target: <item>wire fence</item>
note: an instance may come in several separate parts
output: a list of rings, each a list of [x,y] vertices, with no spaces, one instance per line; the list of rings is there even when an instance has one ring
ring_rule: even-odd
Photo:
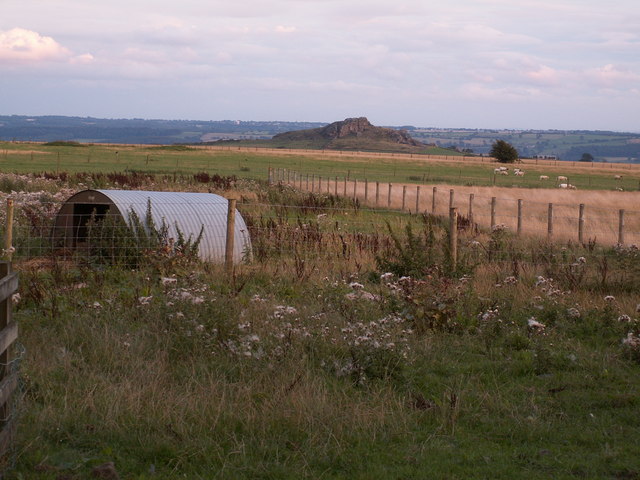
[[[573,240],[580,243],[595,242],[606,245],[640,245],[640,194],[633,192],[585,192],[545,190],[496,189],[494,195],[489,194],[492,189],[467,187],[448,188],[439,186],[388,183],[304,174],[294,171],[279,170],[270,173],[270,181],[293,186],[303,191],[330,194],[356,199],[365,207],[376,209],[382,207],[408,212],[447,216],[450,208],[455,207],[468,222],[481,228],[491,229],[496,225],[501,225],[518,234],[542,237],[552,240],[566,241]]]
[[[635,251],[640,241],[640,211],[613,209],[483,195],[433,187],[338,181],[326,181],[309,187],[274,185],[272,198],[243,199],[236,204],[245,224],[240,231],[241,256],[243,260],[269,261],[272,257],[333,261],[368,259],[390,252],[395,248],[393,236],[404,234],[408,225],[421,232],[427,220],[446,223],[452,207],[457,209],[457,229],[460,233],[458,241],[462,247],[476,248],[478,257],[487,249],[492,231],[501,230],[530,240],[559,245],[570,243],[583,255],[617,255],[610,247],[617,245],[618,250]],[[227,215],[209,211],[210,205],[194,205],[198,218],[187,218],[185,214],[155,222],[151,231],[142,213],[136,227],[118,211],[113,216],[100,206],[65,207],[67,199],[23,193],[9,195],[15,204],[11,250],[14,260],[27,260],[46,257],[57,260],[121,263],[132,266],[143,264],[150,258],[197,258],[203,249],[211,250],[220,263],[225,259]],[[184,235],[186,221],[210,232],[202,239],[196,234]],[[513,248],[501,250],[492,244],[492,261],[509,258]],[[520,261],[536,263],[545,259],[531,251],[526,255],[519,254]],[[0,234],[5,238],[7,229],[6,211],[0,209]],[[559,256],[553,261],[572,265],[576,258]],[[143,211],[148,205],[138,205],[137,211]]]

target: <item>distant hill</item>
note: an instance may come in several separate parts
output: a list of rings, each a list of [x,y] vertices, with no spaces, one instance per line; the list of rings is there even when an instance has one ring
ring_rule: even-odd
[[[274,136],[270,142],[282,146],[294,146],[300,148],[316,148],[346,150],[401,150],[424,149],[426,145],[414,139],[404,130],[398,130],[374,126],[364,117],[348,118],[343,121],[337,121],[323,127],[281,133]]]

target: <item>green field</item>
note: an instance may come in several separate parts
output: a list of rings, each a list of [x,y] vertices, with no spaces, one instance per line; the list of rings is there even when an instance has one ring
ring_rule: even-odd
[[[554,178],[558,175],[568,176],[571,183],[581,189],[595,189],[613,190],[617,188],[632,191],[640,189],[640,170],[631,165],[590,168],[571,162],[551,166],[529,160],[519,167],[526,169],[526,175],[521,177],[493,175],[496,163],[458,160],[448,156],[449,161],[440,161],[441,157],[399,156],[377,154],[353,156],[347,153],[303,151],[299,153],[242,149],[231,147],[227,150],[176,146],[157,147],[113,145],[47,146],[42,144],[0,143],[0,169],[5,172],[111,172],[132,171],[159,174],[191,174],[199,172],[254,179],[267,179],[269,169],[286,169],[312,175],[397,183],[470,185],[536,188],[555,187]],[[549,175],[552,181],[540,182],[539,175]],[[614,173],[623,173],[623,180],[614,180]]]

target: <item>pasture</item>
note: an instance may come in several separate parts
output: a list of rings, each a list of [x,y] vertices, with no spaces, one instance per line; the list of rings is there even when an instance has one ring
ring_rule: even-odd
[[[638,402],[640,398],[640,254],[637,248],[598,243],[552,242],[527,236],[518,238],[504,228],[459,231],[459,261],[454,268],[449,262],[447,224],[438,217],[378,208],[347,198],[265,182],[268,167],[310,170],[335,178],[341,170],[352,178],[365,169],[391,182],[410,175],[391,160],[376,167],[359,157],[326,159],[291,153],[279,156],[244,152],[181,152],[161,150],[149,176],[141,176],[147,153],[131,146],[129,167],[124,151],[99,146],[89,159],[94,176],[84,163],[55,163],[30,164],[32,145],[19,154],[0,155],[4,171],[49,172],[48,176],[2,174],[0,190],[17,201],[14,266],[21,274],[15,313],[24,347],[17,436],[6,479],[90,478],[97,467],[111,461],[122,479],[291,478],[633,478],[640,475]],[[37,243],[62,200],[83,188],[130,188],[212,192],[237,199],[253,240],[253,260],[237,266],[230,277],[217,265],[204,264],[159,245],[134,252],[136,261],[112,262],[98,256],[56,251]],[[208,172],[242,177],[223,181],[198,175],[210,160]],[[454,167],[445,159],[432,164],[442,172]],[[488,175],[494,165],[473,165]]]

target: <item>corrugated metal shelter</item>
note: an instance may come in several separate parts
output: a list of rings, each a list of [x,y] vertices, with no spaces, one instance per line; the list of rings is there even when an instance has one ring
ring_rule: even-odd
[[[168,227],[170,237],[177,239],[179,230],[186,239],[196,240],[202,231],[198,254],[203,261],[224,263],[228,207],[228,200],[219,195],[207,193],[109,190],[84,190],[70,197],[61,208],[55,220],[53,237],[56,244],[70,248],[80,246],[86,239],[88,223],[92,217],[99,220],[108,215],[120,215],[130,227],[132,220],[131,211],[146,225],[147,212],[150,205],[153,222],[157,228],[164,224]],[[251,251],[250,237],[245,223],[240,213],[236,210],[235,218],[233,263],[241,262]]]

